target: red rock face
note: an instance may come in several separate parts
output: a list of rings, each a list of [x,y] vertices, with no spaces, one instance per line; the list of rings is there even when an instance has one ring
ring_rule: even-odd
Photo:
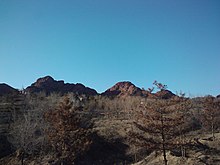
[[[95,90],[84,86],[83,84],[76,84],[64,83],[64,81],[63,80],[59,81],[54,80],[52,77],[48,76],[45,77],[41,78],[40,78],[34,83],[30,86],[26,88],[26,92],[33,93],[42,92],[40,91],[45,92],[48,94],[52,93],[53,92],[57,92],[62,94],[66,93],[71,92],[79,94],[94,95],[98,94],[97,93]]]
[[[163,99],[169,99],[175,96],[177,96],[170,91],[168,90],[162,90],[160,91],[159,91],[156,93],[155,94],[156,97]]]
[[[54,80],[51,76],[47,76],[46,77],[40,78],[34,83],[30,86],[26,88],[26,92],[33,93],[41,92],[42,91],[46,92],[46,94],[51,94],[49,93],[55,92],[63,94],[66,93],[71,92],[79,94],[93,95],[97,95],[98,93],[93,89],[86,87],[82,84],[78,83],[76,84],[66,83],[65,84],[63,80],[59,81]],[[102,95],[107,96],[115,96],[119,97],[134,96],[140,96],[145,97],[156,98],[168,99],[174,96],[175,96],[171,91],[167,90],[163,90],[153,94],[148,91],[140,89],[141,88],[137,87],[132,83],[128,81],[123,81],[125,82],[119,82],[104,92],[103,91]]]
[[[133,84],[130,82],[126,81],[124,82],[119,82],[117,83],[112,87],[105,91],[102,95],[107,96],[115,96],[119,97],[130,96],[140,96],[144,97],[155,98],[168,99],[173,97],[175,96],[177,96],[170,91],[168,90],[163,90],[156,93],[151,93],[148,91],[141,89],[137,87]]]
[[[30,86],[34,86],[40,88],[45,87],[49,87],[54,85],[57,84],[57,80],[56,82],[52,77],[48,76],[42,78],[40,78],[34,83]]]
[[[137,87],[133,84],[130,82],[127,81],[123,82],[119,82],[117,83],[112,87],[107,90],[103,93],[102,94],[102,95],[107,96],[143,96],[147,95],[147,92],[143,90],[141,90],[141,89]]]
[[[8,85],[3,83],[4,84],[0,84],[0,95],[5,95],[9,94],[18,93],[18,90],[15,89]]]

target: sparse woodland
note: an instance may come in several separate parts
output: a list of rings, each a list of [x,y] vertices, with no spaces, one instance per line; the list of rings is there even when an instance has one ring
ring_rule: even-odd
[[[179,161],[179,164],[190,164],[191,161],[195,164],[220,164],[220,102],[219,98],[208,96],[197,98],[185,98],[184,94],[168,99],[157,97],[152,98],[137,96],[118,97],[96,96],[89,96],[73,94],[61,95],[55,93],[48,95],[42,93],[31,95],[23,95],[20,100],[21,104],[15,108],[15,101],[1,97],[1,104],[6,103],[11,106],[11,123],[8,127],[9,131],[6,138],[10,142],[11,154],[0,159],[0,164],[19,164],[23,165],[34,164],[66,165],[77,164],[95,164],[99,165],[104,164],[134,164],[138,165],[151,164],[162,164],[167,165],[171,164],[174,158]],[[160,91],[166,90],[167,86],[155,81],[152,88],[148,88],[150,93],[156,89]]]

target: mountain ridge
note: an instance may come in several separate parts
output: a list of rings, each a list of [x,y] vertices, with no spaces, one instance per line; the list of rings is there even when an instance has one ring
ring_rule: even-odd
[[[70,92],[81,94],[92,95],[96,95],[98,94],[96,90],[85,86],[83,84],[79,83],[73,84],[75,83],[66,83],[62,80],[55,80],[50,76],[44,76],[46,77],[39,78],[33,83],[25,89],[25,92],[31,93],[46,92],[46,94],[49,94],[53,92],[56,92],[64,94]]]
[[[4,95],[9,94],[17,93],[20,92],[16,89],[5,83],[0,83],[0,95]]]
[[[117,82],[116,84],[109,88],[105,91],[101,93],[101,95],[106,96],[146,96],[150,93],[144,92],[142,91],[145,91],[141,89],[133,84],[132,82],[128,81],[120,81],[122,82]]]
[[[142,89],[134,85],[132,82],[128,81],[124,81],[118,82],[114,85],[103,92],[99,93],[94,89],[86,86],[80,83],[65,83],[64,80],[55,80],[53,77],[49,76],[46,76],[39,78],[33,83],[23,90],[28,93],[33,93],[44,92],[48,94],[55,92],[63,94],[70,92],[77,93],[75,94],[96,95],[100,95],[110,97],[118,97],[135,96],[148,97],[153,98],[158,97],[167,99],[177,95],[173,94],[170,90],[162,90],[155,93],[152,93],[147,90]],[[18,92],[18,90],[6,84],[0,84],[0,95],[7,94],[12,92]],[[220,98],[220,95],[216,96]]]

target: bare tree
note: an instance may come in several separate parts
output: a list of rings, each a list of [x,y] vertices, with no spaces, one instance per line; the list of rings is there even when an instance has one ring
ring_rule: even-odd
[[[202,120],[202,124],[207,128],[211,130],[212,136],[213,141],[215,138],[215,131],[217,130],[219,122],[220,116],[220,104],[219,100],[218,100],[211,96],[207,96],[205,99],[203,113]]]
[[[184,97],[185,95],[186,94],[181,94],[179,98],[180,100],[180,102],[179,103],[175,105],[175,109],[177,114],[177,116],[181,117],[179,119],[179,125],[177,126],[178,136],[179,134],[178,139],[177,141],[180,147],[180,149],[182,157],[186,157],[186,146],[187,142],[186,137],[186,132],[188,132],[192,121],[188,121],[192,118],[188,116],[190,116],[191,115],[189,109],[193,106],[190,100],[189,99]]]
[[[22,114],[19,115],[19,118],[16,114],[16,118],[14,115],[14,121],[10,126],[10,130],[9,134],[8,139],[14,147],[18,152],[18,156],[21,160],[21,164],[23,165],[25,156],[42,152],[44,145],[45,147],[46,140],[45,136],[46,124],[43,117],[44,111],[46,107],[43,101],[38,96],[34,99],[35,101],[32,100],[33,98],[27,96],[24,101],[26,101],[25,102],[22,108]]]
[[[153,99],[147,99],[144,103],[142,102],[140,111],[137,113],[136,120],[133,124],[138,128],[139,132],[131,133],[131,137],[136,139],[136,142],[142,146],[146,146],[150,150],[161,150],[163,154],[164,164],[167,165],[168,160],[166,154],[168,150],[174,148],[178,145],[174,139],[176,139],[178,132],[178,127],[183,123],[182,116],[176,109],[176,105],[183,101],[179,97],[175,97],[171,99],[163,99],[159,98]],[[160,90],[164,90],[168,87],[156,81],[153,84]]]
[[[160,90],[166,90],[167,89],[167,85],[161,83],[155,80],[153,83],[153,85],[154,85]],[[152,89],[154,89],[153,87]]]
[[[183,122],[180,120],[182,116],[176,113],[175,112],[175,108],[173,107],[176,103],[177,104],[176,100],[156,100],[152,99],[154,100],[149,101],[144,105],[143,109],[140,114],[139,114],[136,122],[134,122],[135,126],[143,133],[133,134],[139,141],[141,145],[145,145],[148,149],[153,150],[161,150],[163,154],[164,160],[164,164],[167,165],[167,155],[166,157],[167,150],[169,150],[173,148],[177,145],[174,140],[175,139],[178,132],[177,126],[178,126]]]

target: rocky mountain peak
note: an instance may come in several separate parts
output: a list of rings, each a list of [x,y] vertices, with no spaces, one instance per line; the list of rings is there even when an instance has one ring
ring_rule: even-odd
[[[107,90],[103,93],[102,94],[102,95],[109,96],[143,96],[142,90],[134,85],[134,84],[128,81],[122,81],[124,82],[119,82],[117,83],[113,86]]]
[[[56,81],[50,76],[46,76],[38,79],[37,80],[35,83],[36,85],[40,84],[39,85],[43,83],[51,82]]]
[[[157,98],[168,99],[173,97],[175,96],[177,96],[170,91],[168,90],[162,90],[155,93],[151,93],[148,91],[135,86],[134,84],[128,81],[122,81],[124,82],[119,82],[115,84],[115,85],[108,89],[106,91],[102,93],[102,95],[107,96],[115,96],[119,97],[123,96],[141,96],[153,98]]]
[[[0,83],[0,95],[5,95],[14,93],[18,93],[18,90],[15,89],[8,85],[4,83]]]
[[[41,92],[45,92],[48,94],[54,92],[60,93],[62,94],[66,93],[71,92],[79,94],[96,95],[97,93],[95,90],[90,88],[86,87],[82,84],[76,83],[78,84],[68,83],[64,83],[64,81],[62,80],[58,80],[60,81],[55,80],[50,76],[47,76],[37,79],[37,81],[30,86],[26,88],[26,92],[33,93]]]
[[[124,81],[116,83],[116,84],[112,87],[120,89],[132,87],[135,87],[135,85],[129,81]]]
[[[175,96],[177,96],[170,91],[168,90],[162,90],[155,93],[155,95],[156,97],[164,99],[169,99]]]
[[[41,88],[41,87],[50,85],[56,83],[56,81],[50,76],[47,76],[37,79],[37,81],[30,86],[34,86],[37,87]]]

